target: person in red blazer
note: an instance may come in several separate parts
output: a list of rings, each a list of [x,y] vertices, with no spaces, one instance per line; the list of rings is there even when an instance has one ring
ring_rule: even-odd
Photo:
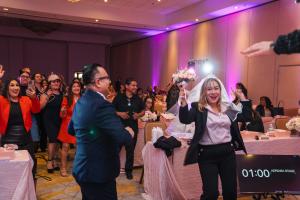
[[[68,125],[71,119],[73,111],[73,109],[77,101],[80,97],[81,96],[82,86],[80,82],[76,81],[75,81],[69,86],[70,90],[66,98],[64,96],[61,107],[60,116],[62,119],[62,121],[59,133],[57,139],[63,143],[62,145],[61,158],[61,166],[60,170],[61,176],[66,177],[68,176],[67,169],[67,157],[69,149],[70,144],[75,144],[76,142],[76,138],[68,133]]]
[[[20,91],[20,84],[16,79],[12,79],[5,82],[3,90],[2,95],[0,95],[0,134],[2,135],[1,140],[1,146],[8,144],[17,144],[19,150],[27,150],[31,156],[34,162],[33,175],[35,175],[36,169],[36,162],[34,154],[34,148],[32,139],[30,134],[30,130],[32,125],[31,113],[36,113],[40,112],[40,104],[35,92],[32,88],[27,89],[26,94],[28,96],[21,96]],[[0,72],[0,80],[3,75],[3,70],[1,67]]]

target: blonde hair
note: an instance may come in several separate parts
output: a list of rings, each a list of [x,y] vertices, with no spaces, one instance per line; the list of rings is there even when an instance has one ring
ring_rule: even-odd
[[[211,84],[213,82],[217,82],[218,85],[220,89],[220,95],[222,91],[221,90],[221,84],[218,79],[214,78],[207,78],[209,79],[205,80],[201,88],[199,101],[198,104],[198,108],[201,113],[204,109],[207,104],[208,106],[207,95],[207,89]],[[221,94],[220,97],[217,103],[219,111],[220,109],[221,111]]]

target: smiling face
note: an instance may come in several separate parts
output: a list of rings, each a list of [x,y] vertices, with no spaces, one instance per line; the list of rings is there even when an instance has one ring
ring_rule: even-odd
[[[11,80],[13,81],[10,81],[8,88],[8,96],[12,98],[15,98],[19,96],[20,91],[20,87],[19,83],[15,80]]]
[[[206,96],[208,104],[212,105],[216,105],[220,101],[221,91],[220,86],[218,82],[214,80],[210,81],[209,81],[206,88]]]
[[[72,93],[75,95],[80,95],[81,89],[80,84],[76,82],[74,84],[73,82],[72,89]]]

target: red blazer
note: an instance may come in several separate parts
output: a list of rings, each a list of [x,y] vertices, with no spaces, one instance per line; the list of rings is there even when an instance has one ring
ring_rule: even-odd
[[[22,115],[24,123],[24,126],[27,132],[31,129],[32,123],[31,113],[36,113],[40,112],[40,103],[38,99],[39,98],[31,99],[27,96],[23,96],[19,98],[20,108],[21,106]],[[0,96],[0,134],[3,135],[5,134],[9,117],[10,109],[10,103],[8,99],[2,96]]]

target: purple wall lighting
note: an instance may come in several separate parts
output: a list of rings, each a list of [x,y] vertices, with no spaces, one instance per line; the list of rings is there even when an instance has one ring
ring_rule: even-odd
[[[152,54],[151,62],[152,66],[150,66],[151,68],[151,82],[152,86],[158,85],[160,79],[161,71],[162,63],[161,63],[163,59],[162,57],[163,55],[161,46],[165,39],[164,36],[166,34],[160,34],[162,35],[155,36],[151,41],[151,56]]]

